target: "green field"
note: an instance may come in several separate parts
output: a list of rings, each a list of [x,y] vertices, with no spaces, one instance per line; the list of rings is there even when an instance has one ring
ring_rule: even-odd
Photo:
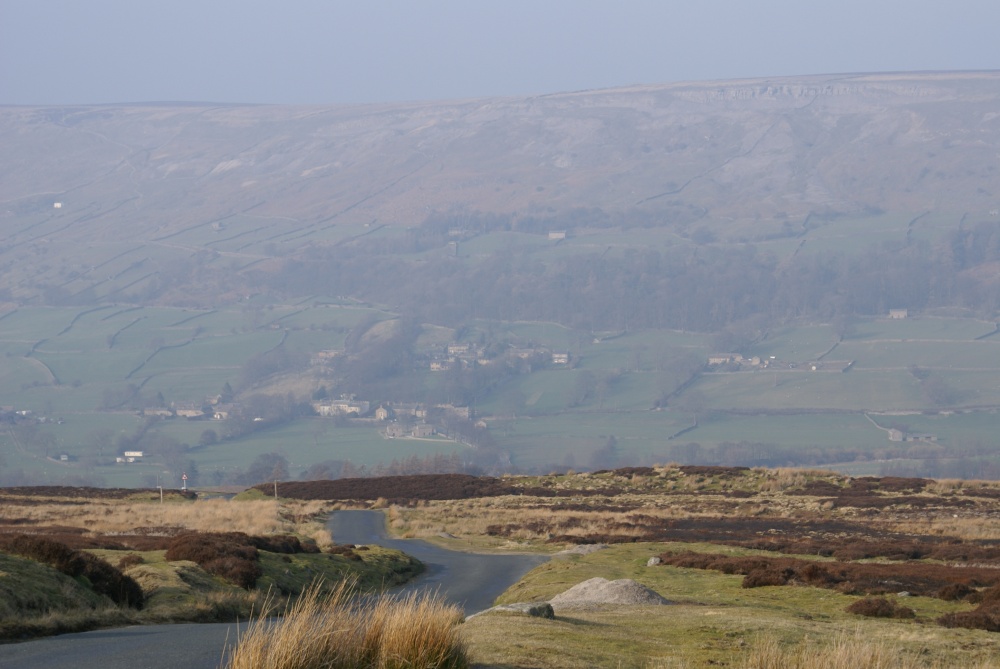
[[[864,411],[899,410],[924,406],[917,380],[904,370],[874,371],[853,370],[847,373],[831,372],[811,372],[803,369],[774,371],[766,370],[747,372],[706,374],[691,388],[705,395],[709,408],[770,411],[821,409]]]
[[[887,435],[864,417],[865,412],[895,412],[896,418],[874,417],[882,427],[900,423],[908,432],[934,434],[939,450],[972,443],[992,444],[1000,421],[1000,338],[988,336],[996,325],[977,319],[916,316],[901,320],[857,321],[839,344],[832,325],[806,324],[773,330],[742,354],[775,363],[770,368],[708,369],[682,387],[689,375],[675,367],[678,360],[702,360],[715,349],[709,336],[673,331],[584,333],[546,322],[476,322],[461,330],[425,325],[414,354],[441,354],[454,337],[571,353],[571,365],[541,365],[505,379],[476,398],[475,415],[485,418],[502,459],[523,470],[562,466],[585,467],[598,456],[627,463],[695,457],[686,444],[697,444],[703,455],[722,445],[746,442],[784,453],[817,449],[870,452],[873,463],[889,444]],[[50,421],[35,427],[50,454],[66,453],[76,458],[67,465],[54,462],[0,430],[1,471],[43,472],[50,479],[89,475],[104,481],[137,484],[154,476],[173,476],[157,458],[129,467],[93,467],[94,458],[114,457],[114,444],[98,437],[133,433],[142,422],[135,413],[107,412],[105,406],[131,387],[146,397],[162,396],[166,403],[201,402],[218,394],[225,384],[238,385],[245,361],[280,344],[303,353],[343,349],[346,333],[373,315],[383,320],[397,317],[392,312],[318,296],[307,296],[288,304],[271,304],[258,297],[238,307],[213,310],[108,306],[97,308],[20,308],[0,317],[0,405],[46,417]],[[336,426],[331,421],[310,417],[187,453],[204,474],[246,467],[258,454],[276,452],[286,455],[295,475],[319,460],[346,460],[370,466],[400,457],[471,452],[450,441],[384,440],[374,425]],[[174,419],[157,422],[147,434],[195,446],[206,428],[224,434],[225,422]],[[439,391],[448,376],[419,367],[409,375],[414,392]],[[946,390],[935,399],[926,392],[927,377]],[[833,364],[812,372],[806,363],[819,359]],[[610,436],[616,437],[612,455],[606,453]],[[385,398],[365,397],[375,407]],[[852,360],[848,371],[831,371]],[[667,410],[653,410],[665,400]]]
[[[1000,372],[1000,340],[988,339],[979,341],[969,341],[881,340],[861,342],[844,342],[835,351],[836,357],[855,361],[855,367],[859,369],[870,368],[878,369],[916,367],[934,369],[983,369],[983,365],[993,361],[992,369]]]
[[[876,454],[879,450],[889,446],[886,432],[880,430],[861,414],[841,414],[745,416],[720,414],[711,416],[701,421],[698,428],[685,434],[683,438],[694,442],[712,444],[744,441],[769,444],[791,449],[813,447],[840,449],[854,448],[869,449]]]
[[[806,361],[815,360],[825,353],[837,342],[837,338],[832,327],[828,325],[814,325],[794,328],[790,327],[768,333],[766,339],[754,345],[747,355],[758,356],[763,359],[772,356],[782,360],[793,361]],[[838,347],[837,358],[841,355]]]

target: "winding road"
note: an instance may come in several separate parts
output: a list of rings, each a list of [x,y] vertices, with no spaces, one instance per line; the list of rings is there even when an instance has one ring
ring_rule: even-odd
[[[467,615],[489,608],[495,599],[531,569],[547,560],[548,556],[523,554],[480,554],[451,551],[420,540],[390,539],[386,535],[384,514],[372,511],[342,511],[334,514],[328,525],[337,544],[375,544],[402,551],[418,559],[426,565],[426,571],[414,580],[392,591],[406,594],[413,591],[429,590],[440,593],[447,600],[463,607]]]
[[[0,645],[0,669],[215,669],[221,665],[224,648],[237,638],[238,629],[235,623],[136,626],[63,635],[17,644]],[[463,606],[468,615],[490,607],[494,599],[531,569],[548,559],[541,555],[491,555],[456,552],[440,548],[423,541],[389,539],[386,534],[384,514],[374,511],[342,511],[333,513],[329,526],[337,543],[375,544],[401,550],[421,560],[428,567],[420,577],[392,591],[403,593],[422,590],[438,592],[449,601]]]

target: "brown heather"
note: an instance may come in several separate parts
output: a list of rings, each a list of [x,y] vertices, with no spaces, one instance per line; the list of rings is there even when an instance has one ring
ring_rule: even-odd
[[[915,543],[918,554],[935,559],[976,563],[995,560],[1000,551],[987,551],[990,540],[1000,538],[1000,489],[994,483],[949,481],[941,484],[925,479],[890,477],[846,478],[827,471],[780,470],[666,466],[635,471],[622,469],[602,474],[580,474],[543,478],[505,479],[508,485],[518,488],[522,494],[459,500],[398,499],[389,509],[391,527],[402,536],[432,536],[444,532],[465,538],[492,536],[496,545],[504,542],[615,543],[638,541],[705,541],[787,552],[826,555],[857,559],[864,555],[901,559]]]
[[[143,607],[144,595],[138,583],[118,568],[91,554],[72,549],[56,541],[43,537],[20,535],[0,536],[0,551],[22,556],[42,562],[71,577],[84,577],[90,584],[92,589],[98,594],[106,596],[115,603],[124,606],[139,609]]]
[[[185,530],[209,532],[223,528],[251,535],[295,534],[312,539],[321,547],[328,547],[333,543],[328,531],[318,519],[327,506],[324,502],[293,500],[261,500],[234,502],[219,499],[162,503],[110,498],[51,498],[29,504],[21,496],[8,496],[0,488],[0,534],[12,531],[23,533],[58,534],[65,528],[75,528],[76,535],[81,531],[90,536],[122,537],[135,536],[171,536]]]

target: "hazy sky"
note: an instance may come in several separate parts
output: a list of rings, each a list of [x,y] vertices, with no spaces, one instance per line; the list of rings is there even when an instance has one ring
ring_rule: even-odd
[[[579,0],[0,0],[0,104],[56,104],[153,101],[300,103],[344,103],[533,94],[643,83],[845,72],[977,69],[1000,69],[1000,3],[995,0],[709,0],[619,0],[615,2]]]

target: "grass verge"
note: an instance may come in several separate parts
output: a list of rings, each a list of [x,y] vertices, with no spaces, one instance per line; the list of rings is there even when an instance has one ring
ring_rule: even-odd
[[[857,638],[858,654],[866,646],[904,649],[900,655],[913,660],[912,666],[937,667],[986,666],[997,657],[1000,642],[994,634],[976,630],[945,629],[934,622],[943,612],[968,610],[970,605],[923,597],[908,598],[906,603],[916,611],[913,619],[866,618],[862,621],[843,609],[860,598],[813,587],[781,587],[741,588],[742,576],[667,566],[646,567],[647,559],[663,551],[667,544],[633,544],[616,546],[587,555],[556,559],[535,569],[503,595],[498,602],[543,601],[593,576],[634,579],[676,604],[661,606],[602,606],[585,609],[556,610],[556,620],[487,614],[470,619],[461,628],[474,666],[571,669],[595,667],[650,669],[714,666],[775,667],[843,666],[836,664],[795,664],[797,657],[834,652],[832,640]],[[758,646],[770,636],[789,664],[754,664]],[[879,667],[859,662],[851,668]]]

